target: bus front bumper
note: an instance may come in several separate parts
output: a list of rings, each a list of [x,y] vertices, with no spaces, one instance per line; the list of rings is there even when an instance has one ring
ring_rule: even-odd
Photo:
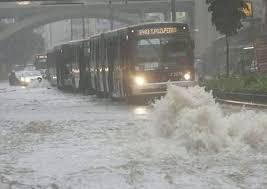
[[[136,86],[136,85],[132,87],[132,96],[151,95],[162,95],[166,94],[167,90],[167,87],[169,84],[182,87],[192,87],[197,85],[199,83],[196,81],[171,81],[169,82],[152,83],[148,83],[141,86]]]

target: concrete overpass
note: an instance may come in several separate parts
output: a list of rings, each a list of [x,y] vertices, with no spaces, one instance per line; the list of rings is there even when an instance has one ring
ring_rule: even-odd
[[[16,4],[0,4],[0,17],[10,17],[12,18],[17,17],[22,18],[20,21],[13,24],[1,31],[0,32],[0,42],[8,38],[22,30],[35,28],[42,25],[61,20],[73,18],[89,17],[94,18],[104,18],[109,19],[112,14],[113,19],[127,23],[132,24],[141,22],[145,13],[153,13],[158,12],[166,14],[170,11],[170,2],[167,0],[162,0],[160,1],[140,1],[130,2],[126,4],[118,2],[112,3],[111,5],[104,2],[94,3],[70,4],[48,5],[42,5],[39,3],[34,3],[27,5],[23,6]],[[192,21],[191,26],[195,25],[194,24],[194,14],[193,16],[194,8],[194,0],[177,0],[176,5],[176,11],[187,12],[189,16]]]

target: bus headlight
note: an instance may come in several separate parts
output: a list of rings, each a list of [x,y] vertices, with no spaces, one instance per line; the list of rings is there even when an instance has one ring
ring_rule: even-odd
[[[191,77],[190,73],[186,73],[185,75],[184,73],[184,79],[186,80],[190,80],[191,78]]]
[[[140,76],[136,76],[134,79],[136,85],[139,86],[143,86],[145,84],[145,80],[144,77]]]

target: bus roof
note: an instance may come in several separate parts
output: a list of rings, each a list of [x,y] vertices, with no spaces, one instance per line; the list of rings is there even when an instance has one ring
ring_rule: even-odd
[[[91,36],[84,39],[73,40],[68,42],[65,42],[57,44],[51,49],[48,50],[48,52],[50,52],[56,49],[60,48],[65,45],[73,45],[77,44],[77,45],[81,42],[87,41],[92,38],[96,38],[101,36],[102,35],[116,34],[118,32],[125,31],[125,32],[132,29],[137,28],[141,28],[147,26],[147,27],[151,26],[164,25],[178,25],[182,27],[188,27],[188,24],[175,22],[148,22],[150,23],[145,23],[137,24],[120,28],[113,30],[108,31],[101,33],[95,34]]]

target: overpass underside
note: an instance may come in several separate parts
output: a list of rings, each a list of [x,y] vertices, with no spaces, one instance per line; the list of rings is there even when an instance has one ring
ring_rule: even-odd
[[[57,5],[33,6],[27,6],[23,7],[19,6],[13,7],[0,8],[0,17],[15,17],[20,18],[20,20],[0,31],[0,41],[3,41],[16,34],[22,30],[31,30],[40,26],[57,21],[75,18],[97,18],[110,19],[118,21],[129,24],[136,24],[145,21],[145,15],[148,13],[163,13],[165,21],[170,20],[170,5],[169,1],[165,0],[166,1],[156,1],[140,2],[142,1],[131,2],[129,1],[127,5],[123,3],[105,4],[107,3],[87,4]],[[192,29],[194,26],[194,0],[176,0],[176,12],[186,12],[187,19],[186,20]]]

